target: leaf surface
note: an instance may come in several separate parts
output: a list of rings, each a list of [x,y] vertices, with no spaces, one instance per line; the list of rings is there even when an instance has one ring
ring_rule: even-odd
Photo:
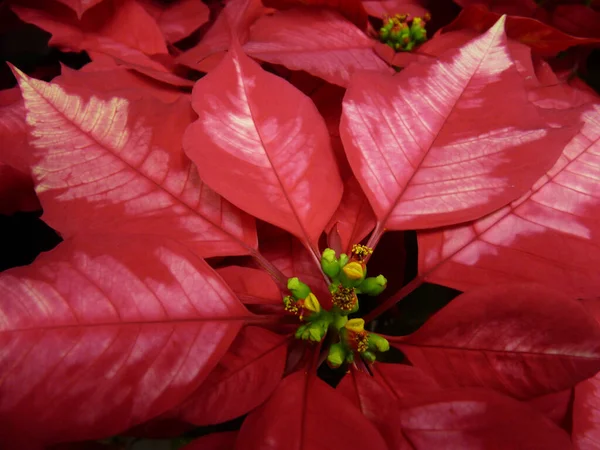
[[[277,8],[288,8],[296,6],[323,7],[335,10],[352,22],[361,29],[366,29],[368,19],[366,10],[361,0],[265,0],[265,5]]]
[[[369,15],[383,19],[387,16],[393,16],[396,14],[405,14],[411,17],[421,17],[429,11],[422,5],[426,2],[419,0],[364,0],[361,2]]]
[[[88,91],[73,88],[68,94],[62,87],[30,78],[16,70],[28,113],[27,120],[31,127],[35,161],[33,168],[36,189],[44,210],[44,220],[66,238],[86,230],[122,234],[143,234],[167,236],[185,243],[202,256],[251,253],[257,244],[254,220],[224,200],[201,182],[193,165],[181,152],[180,137],[193,114],[187,100],[183,98],[170,106],[151,99],[136,102],[99,92],[94,96]]]
[[[341,252],[349,254],[353,244],[358,243],[372,231],[376,223],[376,219],[372,209],[356,178],[352,176],[344,182],[344,192],[339,206],[328,224],[327,228],[329,235],[335,234]]]
[[[268,274],[263,270],[239,266],[231,266],[223,268],[217,269],[217,273],[221,276],[226,283],[244,304],[261,305],[271,305],[282,306],[282,295],[277,285]]]
[[[4,272],[0,278],[0,344],[3,350],[0,360],[0,371],[3,375],[0,387],[0,440],[11,443],[22,441],[56,442],[92,439],[116,434],[136,424],[150,419],[177,405],[197,388],[226,351],[249,314],[229,289],[203,260],[179,244],[167,239],[97,235],[85,235],[65,242],[50,253],[43,254],[33,265]],[[6,448],[23,448],[9,443]]]
[[[250,414],[243,423],[236,446],[236,450],[252,450],[256,449],[267,450],[329,450],[335,448],[367,448],[375,450],[385,450],[387,446],[376,428],[348,400],[314,375],[308,375],[304,372],[295,372],[284,379],[267,402]]]
[[[322,231],[338,205],[342,194],[342,185],[331,149],[328,132],[324,123],[312,101],[287,82],[262,70],[259,66],[234,46],[218,67],[196,83],[192,96],[192,106],[199,116],[198,120],[188,127],[183,139],[184,149],[191,159],[197,163],[200,177],[226,199],[254,216],[290,231],[313,249]]]
[[[162,32],[166,40],[173,43],[185,38],[209,20],[210,12],[209,7],[202,2],[197,0],[180,0],[176,2],[166,4],[156,0],[142,0],[140,3],[146,10],[156,21]]]
[[[577,302],[555,291],[536,285],[494,285],[460,295],[418,330],[407,337],[390,338],[391,344],[401,349],[412,363],[433,377],[441,386],[472,386],[493,389],[521,399],[525,399],[569,388],[600,370],[600,327]]]
[[[600,43],[599,39],[572,36],[538,20],[528,17],[508,16],[506,20],[506,33],[508,37],[515,39],[529,46],[540,55],[547,57],[554,56],[559,52],[573,46],[595,44]],[[464,9],[456,20],[444,28],[445,31],[471,29],[481,32],[488,29],[501,17],[500,13],[489,11],[484,5],[476,4]]]
[[[498,209],[525,192],[556,160],[575,130],[551,128],[529,102],[521,79],[507,50],[502,19],[485,34],[457,50],[452,50],[430,64],[412,64],[397,75],[391,76],[366,72],[355,75],[344,99],[344,110],[340,127],[341,135],[350,164],[377,216],[380,228],[397,229],[433,228],[474,219]]]
[[[278,335],[258,327],[248,327],[241,331],[235,341],[203,384],[192,394],[180,408],[179,417],[188,422],[199,426],[217,424],[231,420],[249,412],[264,402],[273,392],[283,376],[286,360],[288,337]]]
[[[83,15],[86,11],[102,1],[104,0],[56,0],[66,5],[74,11],[79,19],[81,19]]]
[[[280,11],[272,15],[259,18],[251,27],[249,39],[244,45],[244,50],[251,56],[260,60],[282,65],[293,70],[303,70],[334,84],[347,87],[353,72],[360,70],[370,70],[387,73],[393,72],[373,51],[374,42],[358,28],[335,12],[326,10],[294,9],[285,11]]]
[[[399,421],[405,436],[414,450],[445,449],[478,450],[482,449],[491,450],[517,449],[530,450],[544,449],[551,450],[570,450],[572,446],[567,434],[528,405],[521,403],[488,390],[462,389],[464,390],[448,390],[431,393],[419,400],[415,400],[414,404],[400,410]]]
[[[25,3],[30,6],[11,6],[12,10],[24,21],[35,25],[52,34],[49,44],[62,48],[67,48],[73,51],[87,50],[89,45],[93,43],[95,39],[102,38],[111,40],[148,55],[168,53],[163,36],[155,20],[134,0],[104,0],[78,20],[73,13],[62,5],[46,1],[32,0]]]
[[[467,291],[477,286],[510,282],[536,282],[573,296],[592,297],[600,293],[600,275],[596,269],[600,264],[600,225],[597,220],[597,211],[600,204],[599,180],[600,176],[600,105],[593,105],[582,114],[583,128],[570,142],[552,168],[536,182],[523,196],[498,211],[472,223],[445,229],[418,233],[419,255],[419,274],[428,281]]]
[[[573,425],[572,434],[572,439],[575,449],[580,450],[595,450],[600,449],[600,372],[594,376],[582,382],[575,387],[575,393],[572,408],[572,421]],[[593,299],[587,300],[583,303],[586,309],[595,320],[600,324],[600,301],[597,297]]]

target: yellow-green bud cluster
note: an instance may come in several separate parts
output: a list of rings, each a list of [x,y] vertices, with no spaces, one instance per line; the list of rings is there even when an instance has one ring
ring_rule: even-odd
[[[283,300],[285,311],[295,315],[303,322],[295,332],[295,338],[315,342],[321,342],[330,329],[336,335],[338,342],[330,347],[328,361],[332,367],[338,367],[345,362],[353,362],[355,353],[368,362],[373,362],[377,358],[375,353],[389,350],[389,345],[385,339],[378,335],[364,331],[364,319],[348,319],[348,315],[358,311],[359,307],[357,293],[373,296],[380,294],[386,287],[387,281],[383,275],[375,277],[366,277],[366,263],[373,250],[363,245],[354,245],[350,256],[343,254],[337,255],[333,249],[324,249],[321,258],[321,266],[324,272],[331,280],[329,287],[333,306],[330,311],[323,309],[314,293],[312,293],[310,287],[296,277],[288,279],[287,287],[291,295],[285,296]]]
[[[330,367],[337,368],[345,362],[349,363],[353,361],[355,352],[359,354],[361,358],[370,363],[376,361],[376,352],[385,352],[389,350],[389,342],[381,336],[364,330],[364,319],[351,319],[339,331],[340,342],[333,344],[330,348],[327,360]]]
[[[415,46],[419,45],[427,40],[427,33],[425,27],[426,23],[430,18],[428,14],[423,17],[415,17],[409,20],[407,15],[396,14],[395,16],[386,18],[379,32],[381,42],[385,43],[396,51],[409,51],[413,50]]]

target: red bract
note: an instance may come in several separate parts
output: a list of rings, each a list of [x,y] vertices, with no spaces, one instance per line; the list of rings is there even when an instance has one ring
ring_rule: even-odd
[[[598,413],[600,237],[600,106],[597,95],[579,79],[564,83],[546,58],[571,45],[595,43],[588,20],[570,36],[554,28],[553,15],[562,8],[507,1],[493,4],[491,12],[472,5],[446,29],[423,42],[428,24],[448,25],[456,16],[427,18],[434,1],[253,0],[156,2],[152,0],[53,1],[13,0],[10,7],[23,19],[52,33],[50,44],[65,50],[86,50],[93,61],[77,71],[66,67],[49,83],[12,68],[20,88],[0,93],[0,213],[43,209],[42,218],[64,241],[30,265],[0,273],[0,448],[29,450],[95,448],[114,435],[178,438],[190,450],[455,449],[594,449],[600,441]],[[499,17],[498,7],[522,16]]]

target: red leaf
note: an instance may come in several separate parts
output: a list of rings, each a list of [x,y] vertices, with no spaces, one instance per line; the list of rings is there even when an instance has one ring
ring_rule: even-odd
[[[410,450],[413,448],[404,436],[401,427],[399,427],[397,421],[399,406],[392,395],[391,397],[388,391],[373,378],[363,372],[353,369],[341,381],[336,388],[336,391],[348,398],[363,414],[367,418],[376,426],[388,445],[388,449],[401,450]]]
[[[167,50],[162,33],[155,21],[135,0],[105,0],[89,11],[79,20],[67,9],[60,5],[47,1],[31,0],[25,4],[38,5],[44,9],[35,9],[28,7],[12,6],[13,11],[24,21],[35,25],[52,34],[51,45],[76,51],[87,50],[94,41],[99,38],[105,38],[148,55],[157,54],[166,54]]]
[[[66,88],[85,88],[96,93],[105,92],[111,96],[124,97],[130,99],[140,99],[149,95],[165,103],[172,103],[181,98],[184,94],[171,86],[156,82],[117,65],[108,66],[92,61],[79,70],[74,70],[62,65],[61,76],[55,77],[52,81]]]
[[[66,5],[74,11],[76,12],[78,19],[82,20],[81,19],[83,15],[86,11],[102,1],[104,0],[56,0]]]
[[[356,74],[346,94],[341,126],[341,135],[351,165],[379,220],[379,228],[400,229],[432,228],[471,220],[493,211],[522,194],[546,170],[557,160],[564,143],[574,134],[571,129],[552,129],[542,119],[534,106],[529,103],[520,77],[507,50],[502,19],[489,32],[456,51],[448,52],[432,64],[412,64],[394,77],[367,73]]]
[[[321,7],[333,9],[338,12],[361,29],[366,29],[368,20],[367,13],[361,0],[264,0],[266,6],[278,8],[288,8],[300,6]]]
[[[227,432],[213,433],[196,439],[186,446],[180,450],[231,450],[234,448],[238,433],[237,431],[231,431]]]
[[[216,271],[223,279],[226,283],[244,304],[257,305],[273,305],[282,306],[282,296],[280,290],[273,280],[265,271],[252,268],[237,266],[224,267]]]
[[[541,413],[561,427],[566,420],[572,400],[572,389],[568,389],[566,390],[549,394],[534,398],[528,401],[529,404]]]
[[[141,4],[146,10],[156,21],[167,41],[172,42],[176,42],[188,36],[197,29],[209,20],[210,10],[201,0],[180,0],[176,2],[166,4],[158,0],[141,0]]]
[[[363,0],[362,3],[368,14],[375,17],[384,18],[387,16],[393,16],[396,14],[405,14],[411,17],[421,17],[429,11],[423,6],[424,0]]]
[[[275,334],[259,327],[249,327],[242,330],[231,347],[205,381],[186,401],[179,409],[179,415],[183,420],[198,425],[212,425],[231,420],[249,412],[264,402],[273,392],[282,378],[286,361],[286,349],[289,338]]]
[[[342,185],[331,149],[327,129],[314,104],[286,81],[264,71],[238,48],[234,47],[218,67],[196,83],[192,96],[192,105],[201,117],[186,130],[183,140],[184,150],[197,165],[200,176],[206,183],[234,204],[255,216],[289,231],[314,249],[321,233],[339,203],[342,193]]]
[[[117,238],[107,235],[84,235],[66,241],[50,253],[43,254],[33,265],[4,272],[0,278],[1,308],[0,345],[3,349],[0,365],[3,376],[0,388],[0,439],[10,448],[22,448],[16,442],[56,442],[91,439],[114,434],[160,414],[178,404],[197,388],[226,351],[249,314],[228,288],[205,262],[179,244],[167,239],[133,237]]]
[[[439,391],[440,387],[434,379],[418,368],[400,364],[391,364],[377,363],[371,367],[375,379],[381,384],[386,387],[387,392],[391,393],[398,402],[402,404],[408,399],[421,397],[431,392]]]
[[[305,248],[299,240],[288,234],[260,243],[260,253],[287,277],[297,277],[309,286],[318,298],[324,308],[328,308],[331,297],[319,265],[312,254]]]
[[[552,450],[568,450],[572,448],[568,435],[529,406],[490,391],[470,389],[442,391],[429,394],[424,398],[414,401],[412,406],[401,410],[399,419],[403,432],[415,450],[446,449],[475,450],[537,449]]]
[[[512,396],[525,399],[569,388],[600,370],[600,327],[586,313],[578,303],[556,292],[537,285],[495,285],[463,294],[455,299],[414,333],[406,337],[390,338],[391,342],[403,351],[412,363],[432,376],[443,386],[479,386],[494,389]]]
[[[506,33],[508,37],[515,39],[529,46],[540,55],[547,56],[553,56],[557,53],[577,45],[596,44],[600,43],[600,39],[575,37],[564,33],[549,25],[529,17],[509,16],[506,19]],[[500,18],[501,14],[489,11],[485,6],[477,4],[465,8],[456,20],[444,28],[444,31],[471,29],[482,32],[490,27]]]
[[[107,100],[93,96],[87,91],[73,89],[68,95],[62,87],[33,79],[16,70],[28,111],[27,121],[31,124],[36,163],[33,167],[38,195],[44,209],[44,220],[66,238],[86,230],[109,233],[165,236],[183,242],[202,256],[209,256],[253,253],[257,244],[254,220],[218,196],[201,182],[192,164],[181,152],[180,138],[193,113],[185,98],[169,106],[150,99],[136,102],[123,98],[107,96]]]
[[[333,11],[304,9],[294,9],[259,18],[251,27],[249,38],[243,49],[251,56],[260,60],[283,65],[291,70],[303,70],[334,84],[347,87],[351,76],[357,70],[371,70],[387,73],[393,72],[373,51],[374,41],[365,35],[362,31]]]
[[[0,91],[0,133],[2,144],[0,148],[0,162],[8,165],[24,174],[28,174],[30,170],[31,149],[28,140],[28,129],[26,121],[26,110],[19,88]]]
[[[329,233],[336,233],[339,240],[340,250],[348,254],[350,252],[352,245],[358,243],[370,233],[375,226],[376,220],[373,211],[358,182],[355,177],[350,177],[344,184],[344,191],[342,199],[338,208],[326,228]]]
[[[583,36],[593,38],[600,38],[600,30],[598,26],[600,22],[600,13],[583,4],[575,4],[571,5],[558,5],[553,12],[552,19],[553,25],[566,32],[576,36]]]
[[[268,401],[248,416],[243,424],[237,441],[236,450],[325,450],[349,448],[367,448],[373,450],[382,450],[387,449],[385,442],[374,426],[348,400],[315,376],[300,372],[296,372],[283,380]]]
[[[577,450],[595,450],[600,449],[600,372],[593,377],[583,382],[576,386],[574,400],[572,408],[572,422],[573,426],[572,433],[572,438],[574,445]],[[600,324],[600,300],[596,298],[595,299],[587,300],[583,303],[586,309],[595,320]]]
[[[533,281],[573,296],[590,297],[600,293],[600,275],[596,269],[600,264],[600,225],[597,220],[597,210],[600,205],[600,196],[598,192],[600,135],[600,106],[595,105],[580,116],[585,125],[565,148],[563,154],[552,168],[534,184],[528,192],[505,208],[470,224],[439,230],[419,233],[419,273],[425,280],[466,291],[478,286],[509,282]]]
[[[34,211],[42,209],[35,193],[33,183],[30,176],[25,174],[14,168],[0,162],[0,214],[10,215],[20,211]]]
[[[231,37],[232,31],[242,42],[246,41],[249,28],[252,23],[266,11],[260,0],[230,0],[197,46],[190,49],[178,56],[177,62],[198,70],[208,72],[215,68],[231,45]]]

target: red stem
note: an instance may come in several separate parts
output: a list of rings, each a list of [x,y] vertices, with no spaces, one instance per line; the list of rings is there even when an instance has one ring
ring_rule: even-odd
[[[379,305],[375,309],[369,313],[364,317],[365,322],[368,322],[376,318],[381,314],[389,309],[407,296],[424,283],[424,279],[418,276],[406,285],[395,294]]]

